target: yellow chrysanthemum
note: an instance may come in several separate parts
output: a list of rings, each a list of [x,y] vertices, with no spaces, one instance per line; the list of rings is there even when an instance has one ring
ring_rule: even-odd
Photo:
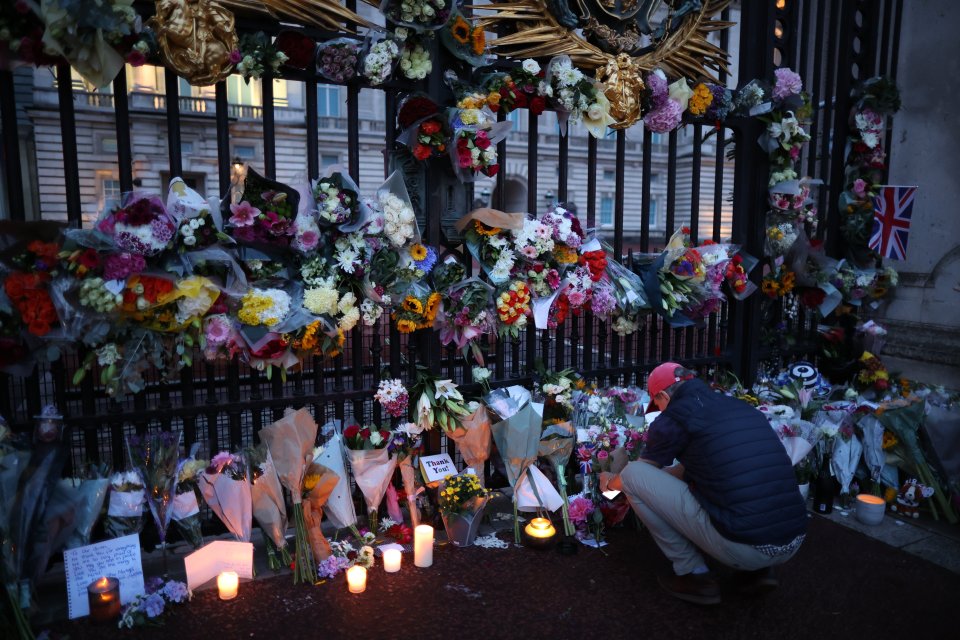
[[[412,259],[416,261],[420,261],[426,258],[428,254],[427,248],[421,244],[417,243],[412,245],[409,251]]]
[[[693,93],[690,99],[688,108],[691,114],[696,116],[703,115],[712,103],[713,99],[713,95],[710,89],[705,84],[701,83],[694,88]]]
[[[554,251],[554,256],[559,264],[575,264],[578,260],[577,252],[569,247],[563,246],[555,246]]]

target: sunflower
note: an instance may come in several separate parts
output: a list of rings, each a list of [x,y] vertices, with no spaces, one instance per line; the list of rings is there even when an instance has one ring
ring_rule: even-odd
[[[421,261],[427,256],[428,252],[427,248],[421,244],[417,243],[412,245],[410,249],[410,255],[413,260],[417,261]]]
[[[481,222],[477,220],[473,220],[475,232],[479,235],[486,236],[493,236],[499,234],[501,231],[501,229],[497,227],[490,227]]]
[[[485,35],[484,31],[480,26],[473,29],[471,36],[471,44],[473,53],[479,56],[485,51]]]
[[[774,298],[779,294],[779,286],[776,280],[768,279],[765,278],[761,284],[761,289],[763,293],[769,297]]]
[[[320,321],[318,320],[307,326],[304,334],[300,342],[301,349],[309,350],[314,349],[318,343],[317,333],[320,326]]]
[[[451,28],[451,34],[458,43],[463,44],[467,44],[470,39],[471,31],[470,24],[461,16],[457,16]]]
[[[400,333],[411,333],[417,329],[417,324],[410,320],[405,319],[401,319],[397,321],[397,328]]]
[[[418,314],[422,314],[424,310],[423,305],[419,299],[414,296],[407,296],[402,303],[403,310]]]
[[[315,488],[318,483],[320,479],[319,474],[309,474],[304,477],[303,484],[304,491],[308,492]]]
[[[336,342],[338,347],[342,348],[345,342],[345,335],[342,329],[338,328]]]
[[[424,315],[431,321],[435,318],[441,299],[441,295],[436,292],[432,292],[429,297],[427,303]]]

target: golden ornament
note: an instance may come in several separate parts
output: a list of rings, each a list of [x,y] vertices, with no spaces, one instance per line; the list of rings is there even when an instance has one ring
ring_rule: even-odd
[[[212,0],[156,0],[156,15],[150,20],[167,65],[193,85],[200,86],[212,85],[228,76],[232,69],[231,53],[238,49],[238,39],[235,29],[233,13]]]
[[[641,70],[632,57],[625,53],[621,53],[611,59],[603,69],[596,69],[595,79],[604,86],[604,93],[610,104],[610,115],[616,122],[610,128],[617,129],[629,128],[641,118],[640,95],[645,86],[641,77]]]

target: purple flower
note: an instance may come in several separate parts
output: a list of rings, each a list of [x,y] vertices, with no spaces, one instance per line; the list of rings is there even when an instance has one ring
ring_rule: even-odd
[[[182,582],[176,581],[169,581],[164,587],[162,592],[168,601],[175,603],[181,603],[187,600],[189,595],[186,585]]]
[[[651,111],[656,110],[664,106],[668,96],[668,85],[665,78],[656,73],[652,73],[647,76],[646,83],[650,93],[650,103]]]
[[[682,119],[683,109],[679,103],[671,99],[667,99],[665,103],[659,108],[648,112],[644,119],[644,124],[652,133],[668,133],[678,127]]]
[[[152,594],[156,592],[162,588],[164,584],[163,579],[157,576],[155,576],[148,579],[145,584],[145,592],[148,594]]]
[[[788,68],[780,68],[775,71],[776,81],[773,91],[774,98],[781,99],[785,99],[793,95],[799,94],[802,90],[802,81],[800,75]]]
[[[866,196],[867,183],[862,179],[856,179],[853,185],[853,191],[856,196],[861,199]]]
[[[148,618],[154,618],[162,614],[165,606],[165,602],[162,596],[157,593],[153,593],[145,597],[141,606],[142,609]]]
[[[235,64],[239,63],[242,59],[242,55],[239,50],[235,49],[235,50],[231,51],[229,58],[230,63]]]

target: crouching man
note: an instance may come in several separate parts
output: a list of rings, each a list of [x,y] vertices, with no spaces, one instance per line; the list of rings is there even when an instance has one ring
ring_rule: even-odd
[[[603,473],[600,478],[600,490],[622,490],[664,554],[673,563],[674,576],[660,578],[660,585],[673,596],[699,604],[716,604],[721,601],[719,585],[709,572],[701,552],[738,571],[743,591],[760,593],[778,586],[771,568],[793,557],[806,535],[807,515],[789,458],[766,418],[745,402],[717,393],[679,364],[667,362],[652,370],[646,385],[652,403],[648,409],[663,411],[649,427],[647,447],[642,459],[626,465],[619,474]]]

